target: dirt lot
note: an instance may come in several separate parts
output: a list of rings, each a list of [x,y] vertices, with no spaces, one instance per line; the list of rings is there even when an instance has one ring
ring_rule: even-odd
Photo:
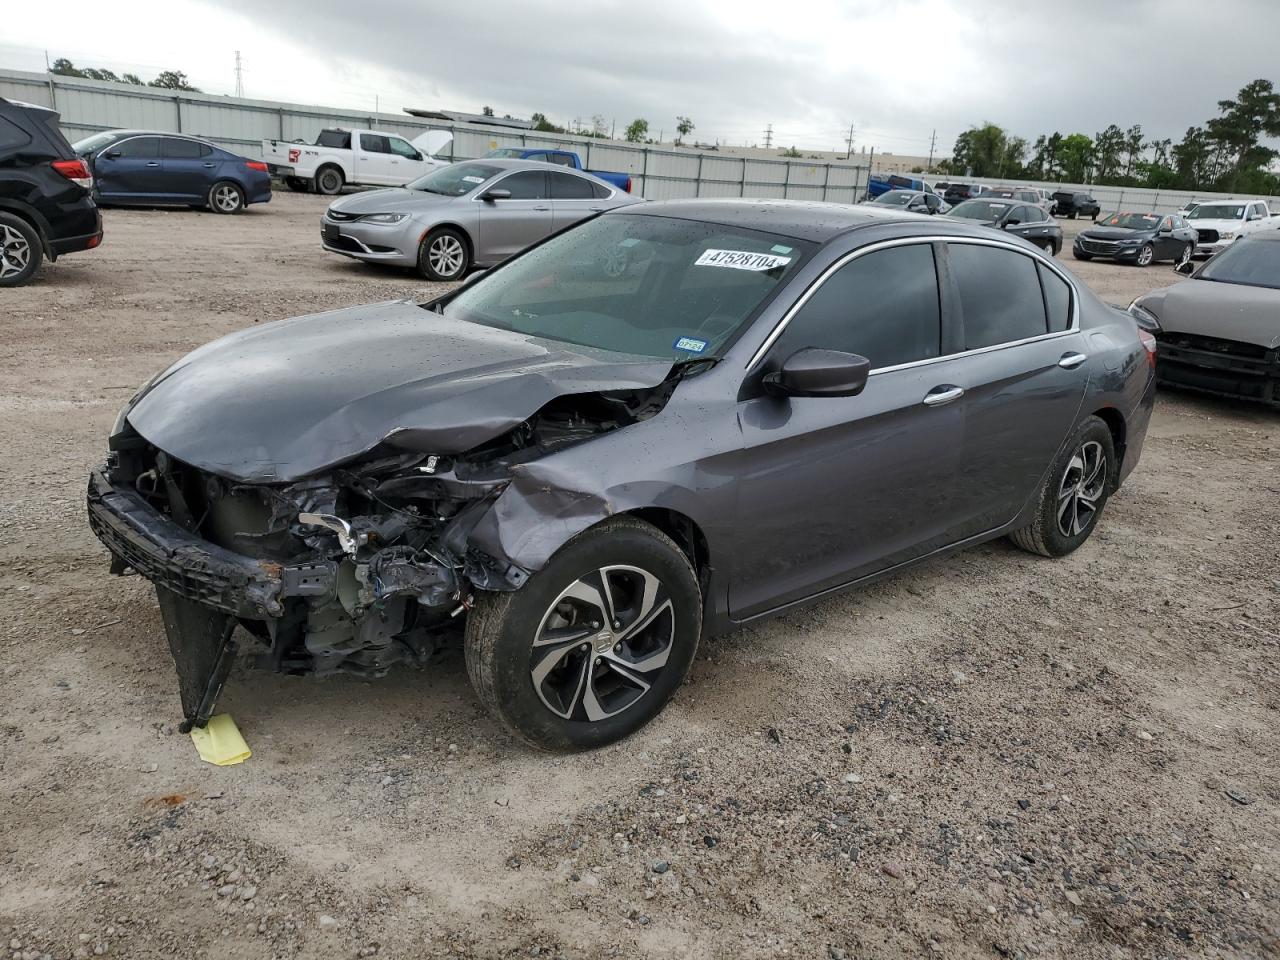
[[[323,200],[280,193],[270,205],[232,219],[185,211],[108,211],[105,246],[48,267],[33,286],[0,294],[0,761],[0,947],[20,959],[98,955],[137,957],[533,956],[578,958],[1257,957],[1276,954],[1280,932],[1280,416],[1250,406],[1163,393],[1141,465],[1087,546],[1063,562],[1042,561],[998,542],[704,645],[689,682],[659,720],[626,744],[572,758],[535,754],[512,741],[477,706],[459,654],[376,681],[291,679],[238,668],[222,700],[255,751],[247,764],[221,769],[200,762],[188,737],[175,733],[177,690],[153,595],[143,581],[114,579],[85,522],[81,491],[119,406],[143,379],[196,345],[254,322],[429,291],[427,283],[321,254],[316,230]],[[1070,263],[1080,276],[1115,302],[1176,279],[1170,268]]]

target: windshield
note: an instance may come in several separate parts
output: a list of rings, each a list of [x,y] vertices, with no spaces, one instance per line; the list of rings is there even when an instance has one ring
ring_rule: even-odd
[[[799,267],[812,245],[789,238],[709,223],[647,215],[605,215],[552,238],[464,289],[442,308],[447,317],[544,338],[633,355],[679,360],[716,356]]]
[[[86,157],[100,149],[118,138],[119,133],[112,131],[94,134],[71,144],[74,151],[78,156]]]
[[[948,216],[980,220],[998,220],[1008,212],[1012,206],[1012,203],[989,200],[969,200],[961,203],[948,212]]]
[[[503,167],[475,162],[467,162],[440,168],[406,184],[407,188],[424,192],[449,196],[463,196],[503,171]]]
[[[496,148],[484,154],[482,159],[487,158],[491,159],[495,158],[518,159],[522,157],[524,151],[519,148]]]
[[[1152,230],[1156,228],[1162,219],[1161,215],[1156,213],[1143,213],[1123,212],[1111,216],[1100,222],[1100,226],[1115,227],[1133,230]]]
[[[873,202],[884,205],[903,206],[909,203],[915,195],[909,192],[897,191],[891,191],[883,194]]]
[[[1232,245],[1212,258],[1196,275],[1197,279],[1280,289],[1280,241],[1271,240],[1245,239]]]
[[[1196,220],[1219,219],[1227,220],[1234,219],[1243,219],[1246,205],[1240,204],[1202,204],[1187,214],[1188,219]]]

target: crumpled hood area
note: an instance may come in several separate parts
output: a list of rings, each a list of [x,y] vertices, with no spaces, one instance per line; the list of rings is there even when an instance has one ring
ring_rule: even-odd
[[[127,414],[130,424],[148,442],[181,461],[232,480],[244,482],[292,482],[366,453],[385,441],[399,448],[435,454],[459,454],[506,432],[558,397],[575,394],[651,388],[663,382],[673,368],[671,362],[608,352],[448,319],[409,301],[394,301],[274,322],[230,335],[194,351],[158,377]]]
[[[1280,290],[1192,279],[1183,281],[1143,298],[1140,302],[1145,305],[1150,301],[1163,329],[1171,333],[1183,333],[1221,338],[1273,348],[1280,346]]]

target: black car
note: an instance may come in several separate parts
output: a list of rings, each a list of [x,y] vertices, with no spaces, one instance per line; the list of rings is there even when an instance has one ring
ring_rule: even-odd
[[[965,201],[948,212],[947,216],[980,223],[1017,235],[1050,253],[1055,255],[1062,249],[1063,235],[1060,227],[1044,208],[1030,203],[1022,203],[1012,200],[988,199],[984,196],[980,199]]]
[[[983,192],[984,188],[981,184],[950,183],[946,187],[944,193],[944,201],[953,206],[977,197]]]
[[[1166,260],[1181,264],[1188,262],[1195,252],[1197,234],[1180,215],[1161,215],[1155,212],[1121,212],[1103,219],[1097,226],[1081,232],[1074,241],[1073,254],[1076,259],[1087,261],[1097,257],[1133,263],[1144,267],[1159,260]]]
[[[52,261],[65,254],[97,247],[103,235],[100,215],[90,193],[92,182],[88,168],[73,150],[59,128],[59,114],[46,108],[0,98],[0,288],[25,284],[36,272],[46,256]]]
[[[1100,203],[1088,193],[1069,191],[1060,191],[1052,194],[1052,199],[1055,203],[1055,212],[1057,216],[1075,219],[1079,216],[1089,216],[1096,220],[1100,214]]]

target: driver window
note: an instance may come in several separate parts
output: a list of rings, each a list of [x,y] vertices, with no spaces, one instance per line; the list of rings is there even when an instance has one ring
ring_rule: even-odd
[[[873,370],[940,356],[941,322],[938,282],[932,246],[922,243],[871,252],[848,262],[817,288],[793,317],[770,351],[778,363],[802,348],[814,347],[858,354],[870,359]]]
[[[404,157],[412,159],[420,159],[420,154],[413,146],[406,141],[397,137],[387,137],[391,153]]]
[[[1171,231],[1175,228],[1171,217],[1165,217],[1161,223],[1159,229],[1166,232]]]

